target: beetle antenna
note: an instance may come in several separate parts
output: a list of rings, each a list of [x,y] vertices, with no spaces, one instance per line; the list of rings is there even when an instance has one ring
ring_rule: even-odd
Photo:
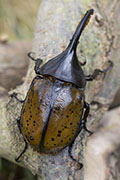
[[[94,10],[93,9],[89,9],[91,10],[88,10],[78,25],[74,34],[68,46],[69,51],[73,50],[74,49],[75,50],[78,44],[78,41],[82,32],[88,23],[92,14],[93,14]]]

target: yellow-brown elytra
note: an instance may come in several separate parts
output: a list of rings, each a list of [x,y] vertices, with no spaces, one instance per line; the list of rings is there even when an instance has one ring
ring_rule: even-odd
[[[62,53],[50,60],[46,63],[40,67],[42,60],[38,58],[39,59],[34,59],[31,55],[31,53],[28,54],[31,59],[35,61],[35,72],[37,75],[33,80],[31,84],[25,100],[23,101],[23,105],[20,118],[18,118],[18,126],[20,131],[23,135],[25,143],[25,148],[21,153],[16,159],[17,162],[24,152],[26,151],[28,143],[33,147],[33,149],[41,153],[51,154],[55,154],[63,149],[68,146],[68,152],[71,158],[75,161],[82,167],[82,164],[75,159],[72,154],[72,147],[74,143],[75,139],[82,129],[84,129],[90,133],[90,132],[86,127],[87,118],[89,113],[89,106],[85,99],[84,92],[86,84],[86,81],[91,81],[96,78],[99,73],[104,73],[108,71],[114,64],[110,61],[110,65],[107,69],[103,70],[96,69],[92,75],[86,76],[81,68],[85,63],[78,62],[76,51],[77,46],[79,38],[84,28],[89,21],[90,17],[93,13],[93,9],[89,9],[86,13],[79,24],[68,46]]]

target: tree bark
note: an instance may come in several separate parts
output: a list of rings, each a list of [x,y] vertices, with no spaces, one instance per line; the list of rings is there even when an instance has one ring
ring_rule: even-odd
[[[119,34],[120,24],[119,20],[120,12],[119,10],[120,6],[120,2],[116,0],[97,1],[67,0],[55,1],[57,0],[43,0],[41,3],[35,30],[32,51],[35,52],[35,57],[40,57],[45,62],[63,51],[68,44],[76,27],[82,16],[88,9],[92,8],[95,10],[94,15],[82,35],[78,49],[78,56],[81,61],[80,49],[82,52],[82,57],[87,58],[87,64],[84,69],[86,74],[91,74],[95,68],[105,69],[108,65],[108,60],[112,60],[114,63],[114,68],[107,73],[104,78],[101,74],[95,81],[87,83],[87,85],[85,93],[87,102],[98,101],[100,105],[91,104],[91,109],[88,120],[87,126],[90,130],[95,132],[92,136],[88,138],[87,133],[83,130],[76,139],[72,154],[85,166],[80,170],[78,170],[75,163],[68,157],[68,148],[65,149],[57,155],[55,156],[39,154],[36,152],[29,146],[26,152],[22,157],[19,165],[27,168],[32,171],[33,174],[38,174],[41,179],[49,180],[50,179],[66,180],[77,179],[81,180],[85,179],[89,179],[93,176],[86,169],[91,166],[91,161],[94,165],[96,161],[93,159],[88,162],[87,158],[89,153],[90,139],[92,138],[97,139],[97,133],[100,129],[99,127],[102,121],[100,121],[103,115],[108,108],[120,84],[120,62],[119,58],[120,38]],[[0,108],[0,155],[5,158],[15,163],[15,159],[21,152],[24,148],[25,144],[23,138],[18,129],[16,120],[20,113],[22,105],[14,98],[9,97],[1,101]],[[35,75],[34,70],[34,62],[30,61],[28,72],[25,78],[24,84],[13,91],[17,93],[19,98],[24,99],[31,82]],[[86,151],[85,149],[87,138],[88,140]],[[114,144],[117,150],[118,144],[119,143]],[[99,170],[99,162],[97,162],[98,167]],[[106,179],[104,177],[100,180]],[[99,144],[95,145],[99,147]]]

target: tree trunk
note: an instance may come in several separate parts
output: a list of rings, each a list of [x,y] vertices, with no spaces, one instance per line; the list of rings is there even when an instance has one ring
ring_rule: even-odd
[[[114,67],[103,77],[101,74],[97,79],[92,82],[87,83],[85,94],[87,103],[98,101],[98,105],[92,103],[87,125],[87,126],[91,131],[95,132],[92,136],[88,137],[86,132],[83,130],[76,139],[72,154],[84,165],[82,169],[78,170],[75,163],[68,157],[68,148],[66,148],[56,156],[39,154],[36,152],[29,146],[25,154],[21,158],[21,162],[18,164],[31,170],[33,174],[38,174],[40,179],[64,180],[71,179],[87,180],[100,179],[100,180],[109,179],[111,168],[115,168],[114,163],[108,166],[108,163],[114,150],[118,151],[120,135],[119,132],[117,138],[115,132],[104,142],[106,143],[114,139],[116,137],[117,141],[112,141],[114,148],[108,148],[108,145],[107,148],[103,148],[104,152],[102,154],[104,160],[103,164],[105,168],[101,169],[100,154],[94,158],[92,153],[91,146],[94,145],[97,149],[105,144],[101,144],[102,137],[104,140],[103,131],[107,131],[107,133],[111,133],[111,130],[103,125],[104,121],[101,121],[103,115],[108,108],[120,84],[120,62],[119,58],[120,38],[119,34],[120,24],[119,20],[120,12],[120,1],[114,0],[116,1],[109,0],[103,1],[93,0],[89,1],[75,0],[64,0],[60,1],[52,0],[43,0],[41,3],[36,25],[32,51],[35,52],[35,57],[40,57],[45,62],[63,51],[68,44],[76,27],[82,16],[88,9],[93,8],[94,10],[94,14],[91,19],[90,22],[85,29],[82,35],[77,52],[78,52],[78,57],[82,62],[81,57],[87,58],[87,64],[84,69],[86,74],[92,74],[95,68],[105,69],[108,65],[108,60],[112,60],[114,63]],[[21,152],[24,148],[25,144],[24,143],[23,137],[20,133],[18,128],[16,119],[20,114],[22,104],[18,102],[15,98],[9,98],[2,99],[0,111],[1,118],[0,119],[0,155],[5,158],[15,163],[15,159]],[[31,60],[26,77],[23,85],[13,91],[17,93],[19,98],[24,99],[31,82],[35,75],[34,70],[34,62]],[[95,176],[93,177],[94,172],[100,172]],[[106,176],[99,176],[104,173]],[[115,179],[112,175],[110,179]],[[81,56],[80,51],[82,51],[82,57]],[[92,171],[88,170],[92,167]],[[96,161],[97,157],[99,161]],[[119,117],[119,110],[118,115]]]

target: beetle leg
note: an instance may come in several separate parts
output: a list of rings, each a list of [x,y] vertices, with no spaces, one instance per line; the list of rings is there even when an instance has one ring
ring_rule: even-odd
[[[102,108],[103,104],[97,101],[93,101],[89,104],[93,105],[97,105],[97,110],[101,108]]]
[[[25,139],[24,138],[25,146],[23,150],[17,158],[14,159],[16,160],[14,161],[19,162],[19,158],[24,154],[28,146],[28,145]],[[22,133],[20,121],[21,119],[19,116],[17,119],[17,122],[20,133]]]
[[[22,133],[21,129],[21,125],[20,122],[21,118],[19,116],[17,119],[17,123],[20,133]]]
[[[71,159],[79,164],[80,168],[80,170],[83,166],[83,164],[78,162],[73,156],[72,154],[72,150],[74,142],[76,138],[82,129],[83,129],[89,133],[90,135],[94,132],[89,131],[86,126],[87,118],[89,114],[90,108],[89,109],[89,105],[86,101],[84,104],[84,106],[85,110],[84,115],[82,120],[80,120],[80,125],[75,137],[69,146],[68,152],[70,157],[71,157]]]
[[[88,130],[86,126],[87,118],[89,114],[90,108],[88,103],[86,102],[85,101],[84,106],[85,110],[83,118],[81,121],[80,125],[81,129],[83,129],[89,133],[90,135],[94,132],[92,132],[89,130]]]
[[[81,169],[83,166],[83,164],[79,162],[73,157],[72,152],[73,145],[75,140],[77,136],[76,136],[69,146],[68,152],[71,159],[79,165],[79,169]],[[79,134],[78,132],[77,135]]]
[[[89,75],[86,76],[86,80],[88,81],[92,81],[93,80],[101,73],[103,73],[105,75],[106,72],[110,70],[113,66],[113,62],[109,60],[108,62],[110,63],[109,67],[103,70],[97,69],[94,70],[93,74]]]
[[[38,60],[36,59],[31,55],[36,53],[32,52],[30,52],[27,54],[30,59],[34,61]]]
[[[13,92],[15,93],[13,93],[9,96],[12,98],[14,98],[18,101],[22,103],[24,103],[25,100],[22,100],[17,97],[17,93]]]
[[[16,160],[14,161],[19,162],[19,158],[24,154],[28,146],[27,142],[24,138],[25,146],[23,150],[17,158],[14,159]],[[17,119],[17,122],[20,133],[22,133],[20,121],[21,119],[19,116]]]
[[[36,59],[31,55],[35,53],[31,52],[29,52],[28,55],[28,57],[34,61],[35,61],[35,65],[34,69],[36,74],[40,74],[40,68],[39,68],[41,64],[43,61],[43,60],[39,58]]]
[[[19,158],[23,155],[28,147],[28,146],[27,142],[24,138],[25,146],[23,150],[17,158],[14,159],[16,160],[14,161],[19,162]]]

